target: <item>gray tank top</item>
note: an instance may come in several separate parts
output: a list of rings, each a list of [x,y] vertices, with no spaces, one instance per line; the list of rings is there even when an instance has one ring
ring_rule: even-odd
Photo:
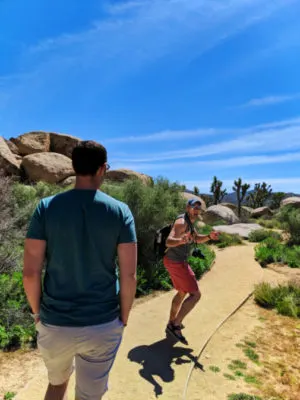
[[[167,258],[173,261],[178,262],[183,262],[187,261],[187,260],[190,255],[191,248],[193,243],[188,243],[174,247],[169,247],[166,252],[165,254]],[[186,232],[190,231],[189,227],[189,223],[187,226]],[[183,215],[178,217],[178,218],[182,217],[186,220],[185,215]]]
[[[180,246],[172,247],[168,248],[166,252],[166,257],[171,260],[177,262],[183,262],[187,261],[188,257],[189,257],[191,248],[191,244],[185,244]]]

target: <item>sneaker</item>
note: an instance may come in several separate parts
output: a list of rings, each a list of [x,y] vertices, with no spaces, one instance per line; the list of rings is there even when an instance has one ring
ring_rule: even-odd
[[[178,340],[182,343],[186,345],[188,345],[188,343],[185,337],[182,335],[181,330],[182,329],[181,326],[177,326],[172,323],[170,323],[167,325],[166,332],[171,334]]]

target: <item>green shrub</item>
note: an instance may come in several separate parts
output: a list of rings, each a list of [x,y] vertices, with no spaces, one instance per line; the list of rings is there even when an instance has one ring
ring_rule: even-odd
[[[0,349],[8,349],[22,347],[29,343],[34,344],[36,339],[35,328],[32,320],[29,315],[30,310],[28,305],[23,287],[21,272],[15,272],[10,275],[6,274],[0,274]]]
[[[261,283],[255,286],[254,296],[256,303],[265,308],[276,309],[280,314],[296,318],[296,317],[300,317],[300,287],[299,283],[294,282],[290,282],[290,283],[273,287],[268,283]]]
[[[284,229],[290,234],[290,238],[289,243],[292,244],[296,245],[300,245],[300,210],[299,208],[295,208],[292,206],[288,205],[288,206],[283,207],[280,211],[277,218],[282,223],[283,229]]]
[[[269,263],[281,263],[286,264],[290,267],[295,268],[300,268],[300,246],[293,246],[289,247],[288,245],[281,244],[279,241],[272,237],[269,237],[255,247],[255,256],[256,260],[260,263],[262,267],[266,267]]]
[[[297,305],[297,299],[295,295],[296,294],[290,293],[292,294],[288,294],[281,300],[276,304],[276,308],[279,313],[283,315],[292,317],[297,318],[299,314],[300,317],[300,306]]]
[[[8,392],[6,393],[5,394],[3,400],[11,400],[15,398],[16,394],[15,392]]]
[[[260,218],[254,223],[257,223],[267,229],[281,229],[281,223],[275,218],[268,219],[264,218]]]
[[[199,234],[206,235],[210,234],[213,230],[212,226],[209,225],[199,226],[196,225],[196,229]]]
[[[259,229],[251,232],[250,231],[249,238],[249,242],[261,242],[266,239],[269,238],[273,238],[277,240],[279,240],[281,239],[281,235],[277,232],[272,231],[264,229]]]
[[[105,190],[107,194],[112,195],[118,199],[125,202],[130,207],[135,219],[138,242],[138,255],[139,263],[142,267],[147,269],[147,274],[151,274],[152,267],[156,262],[153,246],[155,233],[161,227],[172,222],[176,216],[184,212],[186,203],[181,194],[182,187],[175,183],[171,183],[167,180],[159,178],[155,181],[152,186],[146,185],[139,180],[130,180],[122,185],[121,190],[117,190],[111,186],[105,186],[103,190]]]
[[[274,308],[276,304],[276,300],[273,289],[269,283],[264,283],[264,282],[256,286],[255,291],[255,301],[260,305],[265,308]]]
[[[251,395],[243,393],[238,393],[240,394],[232,394],[228,395],[228,400],[262,400],[262,398],[258,396],[254,395]]]
[[[230,234],[222,232],[221,232],[219,237],[219,241],[215,243],[218,248],[226,248],[224,247],[239,245],[243,243],[242,238],[237,234]]]
[[[191,255],[188,260],[189,264],[193,270],[197,279],[201,279],[200,278],[204,273],[210,269],[213,262],[215,258],[215,252],[206,245],[205,244],[201,244],[197,246],[201,251],[204,257],[205,258],[192,257]]]

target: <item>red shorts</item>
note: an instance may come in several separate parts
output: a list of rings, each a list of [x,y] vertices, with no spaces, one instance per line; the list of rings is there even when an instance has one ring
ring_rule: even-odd
[[[190,266],[187,262],[179,262],[171,260],[165,256],[163,260],[165,268],[168,270],[171,279],[174,287],[178,291],[186,293],[191,293],[199,291],[198,284],[195,275]]]

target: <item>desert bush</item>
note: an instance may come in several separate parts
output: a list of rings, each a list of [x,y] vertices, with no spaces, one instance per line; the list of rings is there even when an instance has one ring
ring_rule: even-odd
[[[286,264],[290,267],[295,268],[300,268],[300,246],[288,246],[279,242],[279,241],[272,237],[269,237],[263,241],[255,247],[255,257],[262,267],[266,267],[269,263],[281,263]]]
[[[15,272],[9,275],[7,274],[0,274],[0,349],[9,350],[9,349],[22,347],[28,344],[34,344],[36,340],[35,328],[32,320],[29,315],[30,310],[28,305],[23,287],[21,272]]]
[[[249,236],[249,242],[261,242],[266,239],[269,238],[273,238],[277,240],[279,240],[281,239],[281,235],[277,232],[272,231],[264,229],[258,229],[260,230],[255,230],[250,233]]]
[[[215,243],[218,248],[223,248],[231,246],[240,245],[243,243],[242,238],[237,234],[230,234],[222,232],[221,232],[219,237],[219,241]]]
[[[199,234],[206,235],[210,234],[213,230],[212,226],[208,225],[204,225],[202,226],[196,225],[196,229]]]
[[[229,394],[227,398],[229,400],[264,400],[260,397],[255,395],[252,395],[244,393],[239,393],[237,394]]]
[[[46,184],[41,182],[33,186],[19,184],[8,178],[0,178],[1,189],[0,196],[0,349],[7,349],[16,348],[35,343],[35,330],[33,322],[29,315],[29,308],[23,287],[21,268],[22,270],[23,248],[24,238],[31,215],[40,198],[55,194],[62,189],[57,186]]]
[[[254,223],[257,223],[263,227],[267,229],[281,229],[282,227],[280,221],[279,221],[275,218],[260,218]]]
[[[300,287],[299,283],[294,282],[290,282],[287,284],[283,284],[273,287],[268,283],[261,283],[255,286],[254,296],[256,303],[265,308],[276,309],[278,313],[284,315],[296,318],[300,318]]]
[[[282,224],[283,229],[287,231],[288,232],[290,236],[289,243],[292,244],[296,245],[300,245],[300,209],[294,208],[295,207],[289,205],[282,208],[278,214],[277,218]]]
[[[118,199],[125,202],[130,208],[134,216],[135,220],[138,242],[138,254],[139,264],[147,270],[146,273],[152,274],[152,266],[157,261],[153,250],[153,244],[155,233],[161,227],[172,222],[176,216],[184,212],[186,203],[181,194],[181,186],[175,183],[171,183],[165,179],[160,178],[155,180],[152,187],[145,185],[140,180],[130,180],[126,182],[118,192],[110,187],[103,188],[107,194],[112,195]]]
[[[204,273],[210,269],[215,259],[215,252],[206,245],[204,244],[199,244],[197,247],[200,249],[203,256],[203,258],[196,257],[190,256],[192,257],[189,257],[188,261],[195,274],[196,278],[199,279]]]

